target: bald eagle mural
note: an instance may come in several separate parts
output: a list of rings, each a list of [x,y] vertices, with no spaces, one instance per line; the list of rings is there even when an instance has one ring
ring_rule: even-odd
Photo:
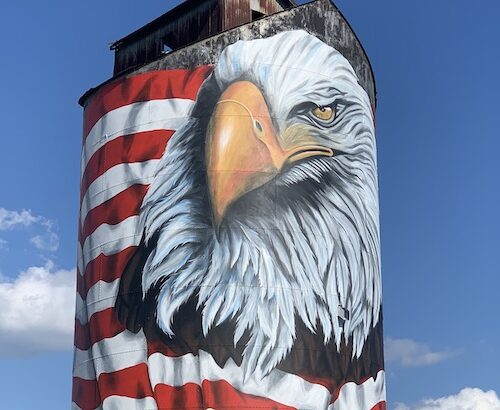
[[[143,332],[147,340],[171,357],[191,357],[191,363],[162,369],[182,379],[196,370],[199,386],[206,380],[226,382],[240,391],[255,385],[251,397],[266,397],[280,402],[270,391],[290,387],[290,395],[300,396],[301,404],[288,407],[278,404],[258,408],[349,409],[381,408],[384,401],[381,306],[380,252],[375,133],[372,106],[349,62],[338,51],[303,31],[288,31],[268,38],[237,42],[227,47],[199,90],[190,115],[171,138],[140,208],[138,227],[142,239],[122,272],[115,308],[121,321],[131,333]],[[296,391],[290,378],[306,383]],[[229,403],[224,408],[243,408]],[[181,400],[178,408],[190,407]],[[219,369],[215,376],[207,367]],[[351,387],[353,392],[340,394]]]

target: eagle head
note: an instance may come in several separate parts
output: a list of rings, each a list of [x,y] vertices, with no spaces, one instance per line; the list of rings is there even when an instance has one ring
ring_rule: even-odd
[[[378,321],[381,302],[376,155],[373,116],[369,98],[361,86],[351,65],[339,52],[304,31],[289,31],[268,38],[236,42],[223,51],[213,72],[201,88],[191,115],[171,139],[141,208],[140,227],[144,235],[138,251],[141,256],[130,261],[127,269],[142,292],[135,302],[121,300],[121,306],[142,305],[132,316],[136,322],[147,307],[159,330],[169,337],[175,338],[175,315],[186,302],[194,298],[201,317],[200,330],[205,336],[226,322],[233,323],[232,345],[243,344],[242,366],[246,374],[266,375],[284,359],[293,347],[299,322],[313,333],[321,335],[324,344],[334,342],[339,350],[343,341],[352,343],[352,357],[359,357],[368,334]]]

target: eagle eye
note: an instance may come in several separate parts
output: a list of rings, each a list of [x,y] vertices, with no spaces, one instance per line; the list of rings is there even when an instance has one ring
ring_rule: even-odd
[[[329,122],[334,120],[336,115],[336,113],[334,109],[330,106],[320,106],[312,109],[312,114],[318,119],[325,122]]]

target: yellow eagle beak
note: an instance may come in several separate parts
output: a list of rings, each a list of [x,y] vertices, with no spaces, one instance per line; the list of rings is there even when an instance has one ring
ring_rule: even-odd
[[[267,183],[279,173],[284,165],[312,156],[333,156],[333,151],[310,140],[300,138],[291,146],[285,142],[281,144],[273,124],[268,107],[263,95],[256,85],[247,81],[240,81],[232,84],[224,91],[216,105],[207,131],[206,156],[208,183],[215,223],[219,225],[228,207],[243,195]]]

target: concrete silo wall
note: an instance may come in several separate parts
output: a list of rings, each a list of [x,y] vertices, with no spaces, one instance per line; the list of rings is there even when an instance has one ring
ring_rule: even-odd
[[[373,116],[375,95],[372,73],[366,56],[347,23],[328,1],[319,1],[265,18],[171,53],[154,62],[112,80],[84,96],[85,109],[79,237],[80,242],[73,397],[74,405],[82,409],[107,408],[182,409],[186,408],[351,409],[385,409],[383,360],[376,153]]]

